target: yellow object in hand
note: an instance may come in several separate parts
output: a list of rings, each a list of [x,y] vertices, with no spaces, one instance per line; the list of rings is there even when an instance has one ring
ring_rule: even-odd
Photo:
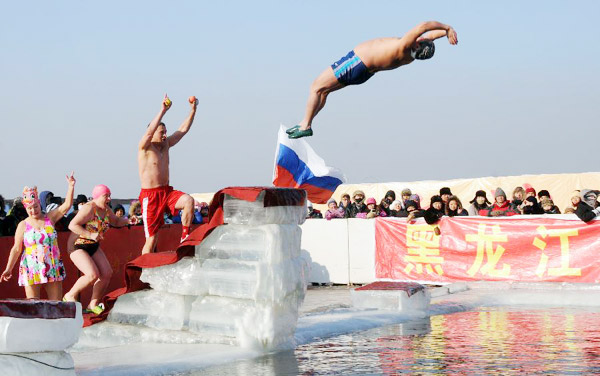
[[[165,106],[170,107],[172,103],[172,102],[169,98],[165,98],[163,102]]]

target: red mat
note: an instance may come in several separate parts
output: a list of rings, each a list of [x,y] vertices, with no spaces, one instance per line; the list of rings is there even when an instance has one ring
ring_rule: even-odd
[[[106,320],[118,297],[124,294],[149,288],[149,284],[145,283],[140,280],[141,273],[143,268],[151,268],[175,263],[184,257],[194,255],[196,245],[201,243],[205,237],[209,235],[213,229],[223,224],[223,202],[226,194],[245,201],[256,201],[260,193],[264,191],[264,206],[303,206],[306,199],[306,192],[302,190],[262,187],[230,187],[219,191],[214,195],[209,208],[210,215],[208,223],[201,225],[192,232],[187,240],[181,244],[177,250],[142,255],[126,264],[125,269],[125,286],[109,293],[102,299],[105,309],[100,315],[84,314],[84,327]]]

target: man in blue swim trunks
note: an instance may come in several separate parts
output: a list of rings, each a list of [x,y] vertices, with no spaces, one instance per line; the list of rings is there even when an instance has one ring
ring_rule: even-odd
[[[385,70],[391,70],[412,63],[415,59],[424,60],[432,57],[435,50],[434,40],[446,36],[452,46],[457,44],[457,34],[451,26],[434,21],[427,21],[416,26],[402,37],[392,37],[376,39],[361,43],[345,56],[322,72],[312,84],[304,119],[297,125],[287,130],[289,138],[299,138],[314,135],[311,127],[313,119],[324,106],[328,94],[349,85],[358,85],[364,83],[377,72]]]

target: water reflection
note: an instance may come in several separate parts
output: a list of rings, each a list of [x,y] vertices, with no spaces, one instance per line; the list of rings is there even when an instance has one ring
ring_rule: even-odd
[[[600,373],[600,312],[582,309],[565,309],[523,310],[504,308],[485,308],[475,312],[466,312],[440,316],[434,316],[429,319],[334,337],[300,346],[295,351],[266,356],[257,360],[238,362],[227,366],[204,370],[202,374],[274,375],[369,374],[388,375],[406,373],[429,374],[500,374],[504,375],[529,374],[589,374]]]

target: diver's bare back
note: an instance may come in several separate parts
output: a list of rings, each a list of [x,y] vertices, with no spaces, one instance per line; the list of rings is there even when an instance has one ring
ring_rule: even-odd
[[[410,63],[415,60],[410,56],[410,45],[403,38],[397,37],[387,37],[385,38],[378,38],[364,42],[355,47],[354,51],[367,67],[371,73],[383,70],[391,70]]]
[[[142,188],[149,189],[169,185],[169,144],[167,140],[165,140],[159,143],[152,142],[147,149],[138,149],[138,156],[139,174]]]

